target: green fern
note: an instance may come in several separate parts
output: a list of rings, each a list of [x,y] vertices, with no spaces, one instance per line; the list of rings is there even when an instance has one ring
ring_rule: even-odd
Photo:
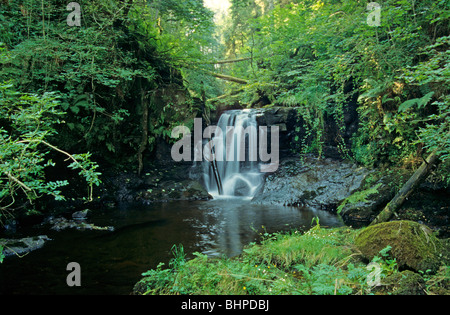
[[[378,193],[378,189],[382,184],[383,183],[378,183],[378,184],[368,189],[360,191],[354,193],[348,197],[338,206],[337,211],[338,215],[342,211],[345,205],[350,204],[354,204],[360,202],[367,202],[366,198],[370,195],[377,193]]]
[[[432,92],[431,92],[420,98],[411,99],[404,102],[400,105],[398,110],[399,112],[403,112],[409,109],[415,105],[417,104],[419,109],[427,105],[430,101],[435,93],[433,90]]]

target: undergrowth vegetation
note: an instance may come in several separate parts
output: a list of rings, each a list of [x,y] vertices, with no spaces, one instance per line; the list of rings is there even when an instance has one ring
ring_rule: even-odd
[[[240,256],[231,258],[220,258],[210,259],[205,255],[197,252],[194,259],[188,260],[181,245],[173,247],[174,256],[167,269],[162,262],[156,268],[143,273],[144,278],[135,285],[134,292],[138,294],[206,294],[221,295],[225,294],[240,295],[247,294],[256,295],[287,294],[310,295],[320,295],[377,294],[380,281],[399,272],[396,261],[389,256],[390,246],[386,247],[370,263],[363,261],[352,243],[358,231],[347,227],[328,229],[318,224],[306,232],[294,231],[265,235],[260,243],[253,243],[246,247]],[[439,286],[444,281],[448,281],[448,267],[436,276],[427,278],[427,293],[432,293],[434,288]]]

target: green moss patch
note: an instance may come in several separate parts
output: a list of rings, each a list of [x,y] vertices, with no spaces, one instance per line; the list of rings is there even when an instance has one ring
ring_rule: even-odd
[[[360,232],[355,239],[355,245],[369,261],[387,246],[392,246],[391,254],[397,261],[400,268],[406,268],[418,271],[424,271],[429,270],[436,271],[447,254],[441,241],[435,237],[430,229],[423,225],[412,221],[402,220],[383,223],[367,227]]]

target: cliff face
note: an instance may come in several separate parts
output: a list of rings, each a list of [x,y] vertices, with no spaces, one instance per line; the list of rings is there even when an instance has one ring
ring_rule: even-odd
[[[305,121],[299,113],[299,109],[295,107],[272,107],[257,109],[257,121],[259,126],[279,126],[280,136],[280,156],[283,157],[290,155],[292,152],[301,151],[305,145],[310,145],[313,140],[313,138],[305,126]],[[323,133],[321,139],[323,142],[322,151],[322,155],[328,158],[339,159],[344,158],[342,151],[342,143],[349,150],[351,146],[351,138],[358,128],[358,117],[355,108],[350,108],[344,115],[344,125],[343,132],[337,125],[334,118],[330,116],[325,116],[324,119]]]

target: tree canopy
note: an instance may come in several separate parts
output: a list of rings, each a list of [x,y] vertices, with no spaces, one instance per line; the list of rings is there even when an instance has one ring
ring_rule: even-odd
[[[448,129],[449,109],[448,105],[449,81],[449,7],[447,1],[414,1],[390,0],[377,2],[379,25],[373,23],[374,8],[365,1],[338,1],[334,0],[304,1],[272,1],[232,0],[231,13],[224,32],[228,56],[236,58],[251,57],[251,62],[228,65],[230,73],[238,77],[246,78],[250,81],[242,96],[247,102],[256,106],[263,95],[270,100],[270,105],[293,106],[298,108],[313,139],[311,149],[320,155],[324,124],[324,116],[331,116],[341,128],[341,134],[345,132],[344,115],[351,102],[356,103],[360,121],[359,129],[350,146],[343,143],[342,148],[359,162],[368,165],[404,162],[415,157],[425,147],[428,151],[439,148],[443,161],[448,158],[449,146]]]

